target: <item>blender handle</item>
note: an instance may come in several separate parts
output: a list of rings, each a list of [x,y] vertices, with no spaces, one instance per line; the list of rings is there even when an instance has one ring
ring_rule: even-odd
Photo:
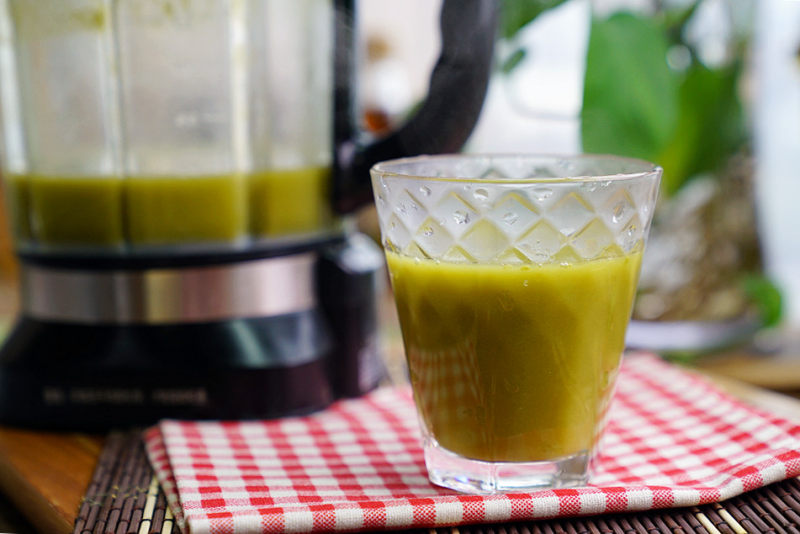
[[[440,19],[441,37],[441,52],[430,77],[429,92],[421,107],[409,121],[386,137],[364,146],[357,141],[357,137],[351,95],[353,72],[353,0],[336,0],[336,6],[334,100],[334,174],[333,187],[334,207],[340,213],[347,213],[372,200],[369,176],[371,166],[382,160],[421,154],[429,154],[459,151],[466,141],[478,119],[487,89],[493,53],[499,7],[497,0],[443,0]]]

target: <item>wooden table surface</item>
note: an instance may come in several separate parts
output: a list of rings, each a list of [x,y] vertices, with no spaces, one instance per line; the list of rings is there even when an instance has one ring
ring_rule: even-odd
[[[74,433],[52,433],[6,428],[0,428],[0,490],[13,503],[38,531],[45,533],[70,533],[83,495],[88,486],[96,462],[103,445],[103,437]]]

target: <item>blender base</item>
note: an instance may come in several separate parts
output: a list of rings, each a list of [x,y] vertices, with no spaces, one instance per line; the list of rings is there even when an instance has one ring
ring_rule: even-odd
[[[205,323],[157,325],[89,325],[44,321],[24,317],[20,318],[0,351],[0,423],[52,429],[106,430],[113,427],[151,424],[162,418],[220,419],[266,418],[311,412],[329,404],[333,397],[326,372],[326,358],[332,346],[324,323],[316,309],[290,314],[260,318],[236,319]]]

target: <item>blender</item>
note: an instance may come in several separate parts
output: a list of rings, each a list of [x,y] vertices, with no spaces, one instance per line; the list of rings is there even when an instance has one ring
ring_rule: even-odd
[[[459,150],[477,119],[488,82],[497,8],[493,0],[444,1],[441,14],[442,46],[425,101],[407,123],[383,139],[365,140],[359,132],[353,103],[355,12],[353,0],[3,0],[0,4],[0,152],[7,208],[21,269],[21,312],[0,353],[0,422],[51,428],[100,428],[123,424],[145,424],[164,417],[197,418],[275,417],[320,409],[338,397],[358,395],[376,386],[383,373],[377,346],[376,300],[383,264],[382,253],[368,238],[353,231],[345,215],[370,200],[368,169],[376,161],[405,155]]]

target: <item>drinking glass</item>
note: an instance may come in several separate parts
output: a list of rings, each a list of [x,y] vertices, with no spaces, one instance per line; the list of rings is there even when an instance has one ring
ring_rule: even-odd
[[[372,185],[404,343],[411,383],[422,429],[425,460],[430,480],[439,485],[470,493],[489,493],[586,484],[614,387],[635,292],[642,255],[658,191],[661,169],[648,162],[611,156],[444,155],[418,157],[382,162],[372,168]]]

